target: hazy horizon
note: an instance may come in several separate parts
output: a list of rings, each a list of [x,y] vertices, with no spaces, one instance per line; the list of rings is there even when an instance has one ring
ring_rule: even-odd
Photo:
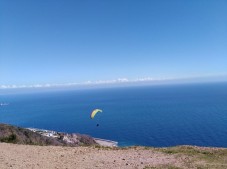
[[[17,85],[19,86],[14,85],[10,86],[10,85],[6,86],[0,85],[0,93],[4,95],[5,94],[30,93],[56,91],[60,91],[79,90],[83,90],[98,89],[126,87],[126,88],[131,87],[155,86],[159,86],[178,85],[188,85],[203,84],[222,83],[226,83],[227,81],[227,75],[222,75],[224,76],[210,77],[200,77],[172,79],[160,79],[146,80],[142,79],[132,80],[117,80],[103,81],[79,83],[75,83],[55,84],[45,84],[27,85],[29,86],[23,85]]]

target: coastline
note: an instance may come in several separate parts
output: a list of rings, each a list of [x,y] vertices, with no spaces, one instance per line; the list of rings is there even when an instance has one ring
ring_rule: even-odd
[[[71,134],[62,132],[58,132],[56,131],[43,129],[33,128],[25,128],[31,131],[42,135],[42,136],[54,138],[61,139],[64,141],[65,141],[70,144],[71,143],[75,142],[78,134],[75,133]],[[118,147],[118,142],[110,140],[100,138],[96,138],[92,137],[99,146],[110,147]]]
[[[72,134],[40,129],[36,129],[32,128],[26,129],[5,124],[0,124],[0,134],[1,138],[0,147],[0,168],[9,169],[7,168],[20,169],[28,168],[39,169],[67,169],[89,169],[93,168],[102,169],[117,169],[115,168],[124,169],[171,169],[169,168],[180,169],[195,168],[218,169],[227,168],[227,148],[206,147],[192,146],[182,146],[159,148],[138,146],[124,147],[120,147],[112,146],[118,142],[96,138],[85,135],[72,133]],[[25,136],[28,140],[26,141]]]

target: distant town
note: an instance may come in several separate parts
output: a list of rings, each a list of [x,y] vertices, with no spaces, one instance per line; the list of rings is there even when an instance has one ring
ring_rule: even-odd
[[[42,135],[43,136],[54,138],[60,139],[70,144],[76,144],[78,141],[78,134],[70,134],[62,132],[60,132],[49,130],[34,128],[26,128],[29,130]],[[118,142],[110,140],[102,139],[98,138],[94,138],[92,137],[98,145],[108,147],[116,147],[118,146]]]

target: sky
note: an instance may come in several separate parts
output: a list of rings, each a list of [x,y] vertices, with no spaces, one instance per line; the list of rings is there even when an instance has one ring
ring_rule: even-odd
[[[66,84],[112,82],[153,80],[158,79],[172,79],[192,77],[220,76],[227,75],[227,0],[142,0],[29,0],[0,0],[0,88],[23,86]]]

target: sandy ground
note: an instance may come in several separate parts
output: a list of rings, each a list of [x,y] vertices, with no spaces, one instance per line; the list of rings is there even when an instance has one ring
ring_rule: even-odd
[[[111,150],[103,148],[85,147],[68,147],[46,146],[40,146],[18,145],[12,144],[0,143],[0,168],[3,169],[31,169],[84,169],[93,169],[97,168],[110,169],[132,169],[130,168],[141,169],[146,167],[144,166],[156,166],[162,164],[173,164],[176,166],[181,166],[181,160],[173,155],[164,154],[153,150],[147,150],[143,148],[130,149],[122,150]]]

